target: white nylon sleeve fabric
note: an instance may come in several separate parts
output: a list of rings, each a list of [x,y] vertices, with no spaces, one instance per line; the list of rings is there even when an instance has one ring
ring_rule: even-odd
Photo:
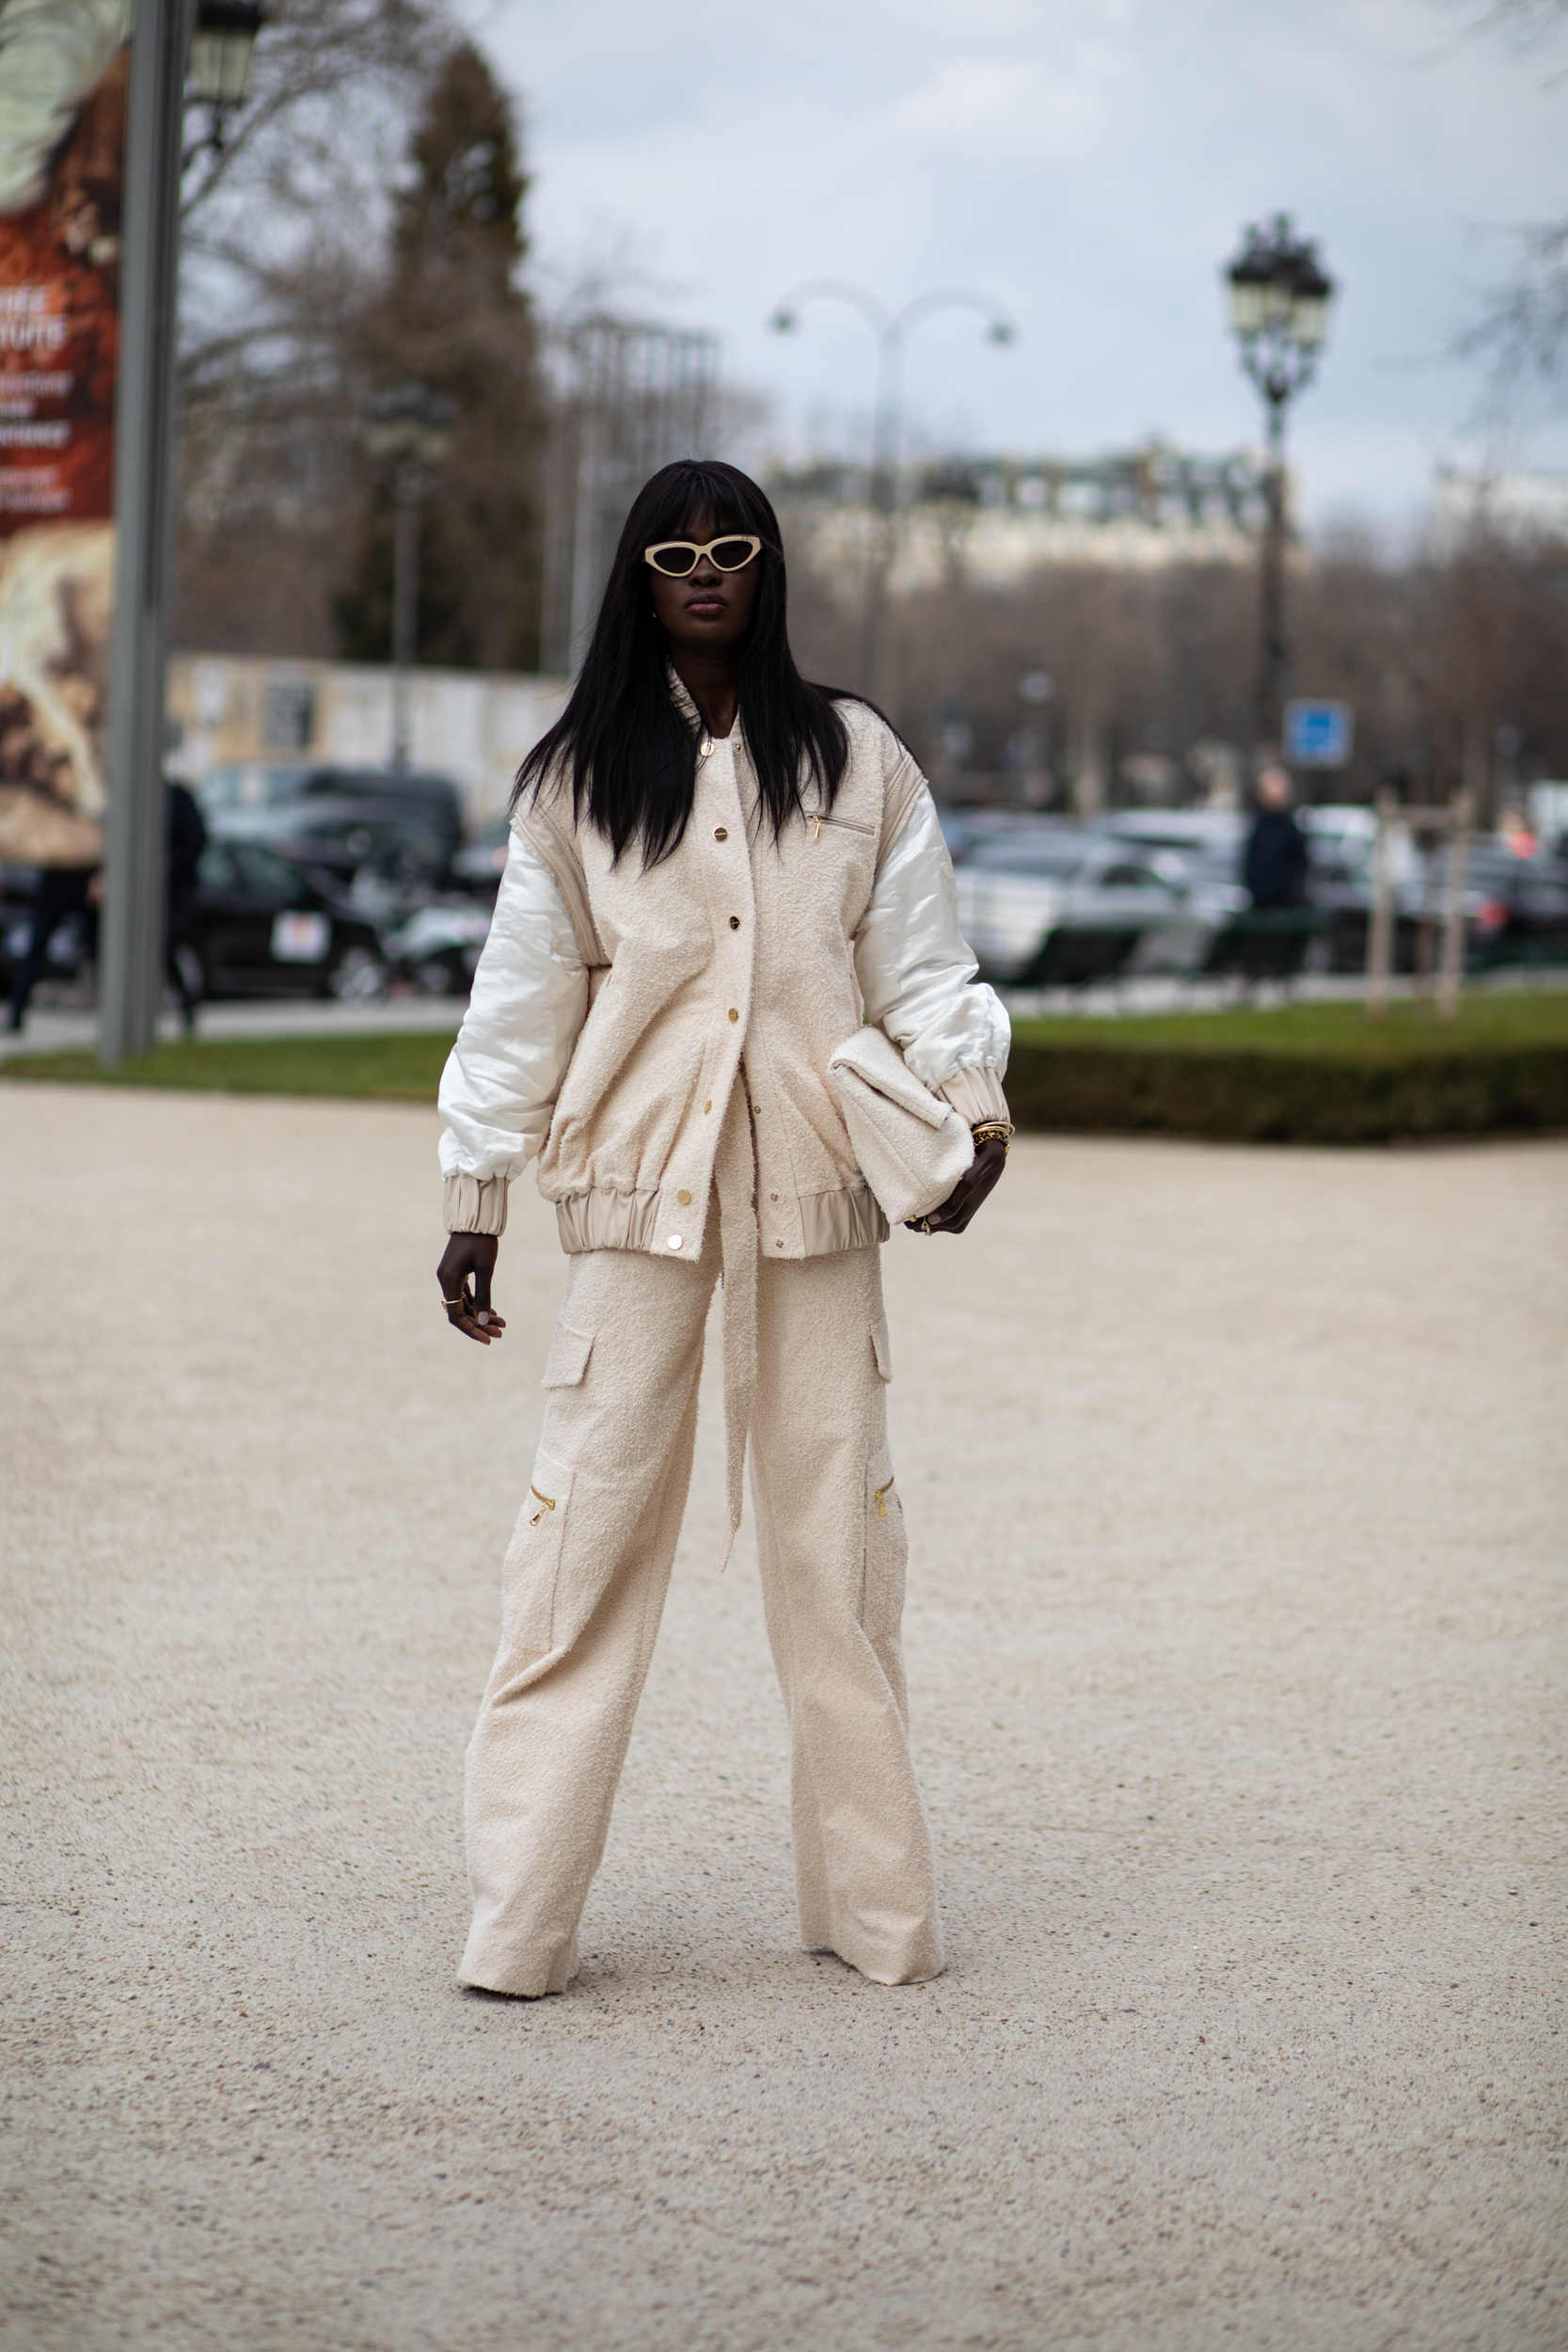
[[[520,836],[513,833],[490,929],[474,975],[469,1005],[443,1072],[437,1102],[443,1125],[439,1152],[442,1176],[465,1174],[483,1180],[515,1177],[544,1145],[558,1092],[588,1009],[588,977],[564,905],[549,872]]]
[[[929,790],[924,787],[879,871],[869,904],[854,938],[856,968],[868,1021],[879,1024],[902,1051],[909,1069],[934,1092],[961,1069],[983,1068],[1004,1075],[1010,1048],[1009,1018],[993,991],[976,979],[977,964],[959,933],[954,872]]]

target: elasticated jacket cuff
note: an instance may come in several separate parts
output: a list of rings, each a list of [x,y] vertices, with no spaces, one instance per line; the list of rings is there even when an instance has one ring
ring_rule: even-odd
[[[959,1068],[942,1082],[939,1090],[953,1105],[971,1127],[984,1120],[1007,1120],[1009,1117],[1007,1103],[1000,1079],[993,1069],[979,1064]]]
[[[444,1219],[448,1232],[474,1232],[499,1236],[505,1232],[509,1184],[505,1176],[483,1180],[467,1173],[453,1173],[444,1180]]]

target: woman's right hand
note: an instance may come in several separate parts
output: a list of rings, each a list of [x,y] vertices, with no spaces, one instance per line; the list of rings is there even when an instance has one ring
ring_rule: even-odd
[[[451,1233],[436,1273],[450,1325],[484,1345],[504,1333],[505,1320],[491,1309],[491,1281],[499,1248],[498,1236],[475,1232]]]

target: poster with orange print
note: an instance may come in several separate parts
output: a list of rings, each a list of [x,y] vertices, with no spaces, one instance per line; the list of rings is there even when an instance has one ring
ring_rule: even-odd
[[[102,857],[113,566],[114,440],[121,188],[132,0],[0,0],[0,861],[58,866],[92,866]]]

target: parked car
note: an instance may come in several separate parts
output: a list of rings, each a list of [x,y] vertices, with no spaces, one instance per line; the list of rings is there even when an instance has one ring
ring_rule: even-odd
[[[1072,828],[1071,820],[1019,810],[990,810],[975,808],[940,809],[939,822],[955,868],[965,861],[981,843],[1003,834],[1036,834]]]
[[[233,763],[212,770],[196,793],[210,828],[229,830],[237,837],[245,837],[247,819],[261,818],[249,837],[272,839],[290,831],[278,813],[311,803],[309,819],[302,813],[296,830],[319,834],[335,821],[320,814],[316,804],[327,803],[340,812],[352,803],[372,803],[384,819],[397,818],[415,834],[440,842],[442,853],[436,862],[442,872],[462,845],[464,834],[461,790],[453,779],[438,772],[345,763]]]
[[[287,994],[331,996],[349,1003],[373,1000],[387,993],[388,966],[376,926],[355,909],[329,872],[307,868],[255,841],[211,839],[199,861],[197,888],[188,905],[180,952],[195,959],[194,979],[202,997]]]
[[[417,909],[387,935],[386,947],[395,974],[429,995],[467,994],[492,921],[490,908],[478,897],[436,900]]]
[[[453,849],[452,839],[420,804],[393,799],[320,797],[311,795],[270,805],[216,812],[208,818],[210,834],[216,840],[257,843],[285,854],[304,855],[350,878],[363,870],[402,891],[440,888],[448,880]]]
[[[1108,810],[1094,819],[1093,830],[1120,839],[1143,851],[1170,853],[1199,862],[1203,869],[1230,882],[1239,882],[1249,820],[1237,811],[1206,809]]]
[[[510,818],[502,817],[481,828],[451,859],[451,873],[453,883],[494,897],[506,864],[512,834]]]
[[[1077,983],[1122,973],[1190,973],[1203,966],[1214,939],[1246,894],[1231,890],[1194,889],[1184,878],[1180,859],[1159,850],[1143,853],[1101,834],[1062,825],[995,836],[979,844],[956,872],[960,927],[986,977],[1010,983]]]
[[[1522,856],[1505,835],[1479,833],[1471,840],[1464,897],[1466,966],[1472,969],[1568,963],[1568,860],[1544,850]],[[1423,914],[1438,932],[1446,916],[1451,845],[1444,839],[1432,850],[1430,875],[1411,883],[1399,895],[1397,947],[1399,969],[1414,969],[1418,923]]]

